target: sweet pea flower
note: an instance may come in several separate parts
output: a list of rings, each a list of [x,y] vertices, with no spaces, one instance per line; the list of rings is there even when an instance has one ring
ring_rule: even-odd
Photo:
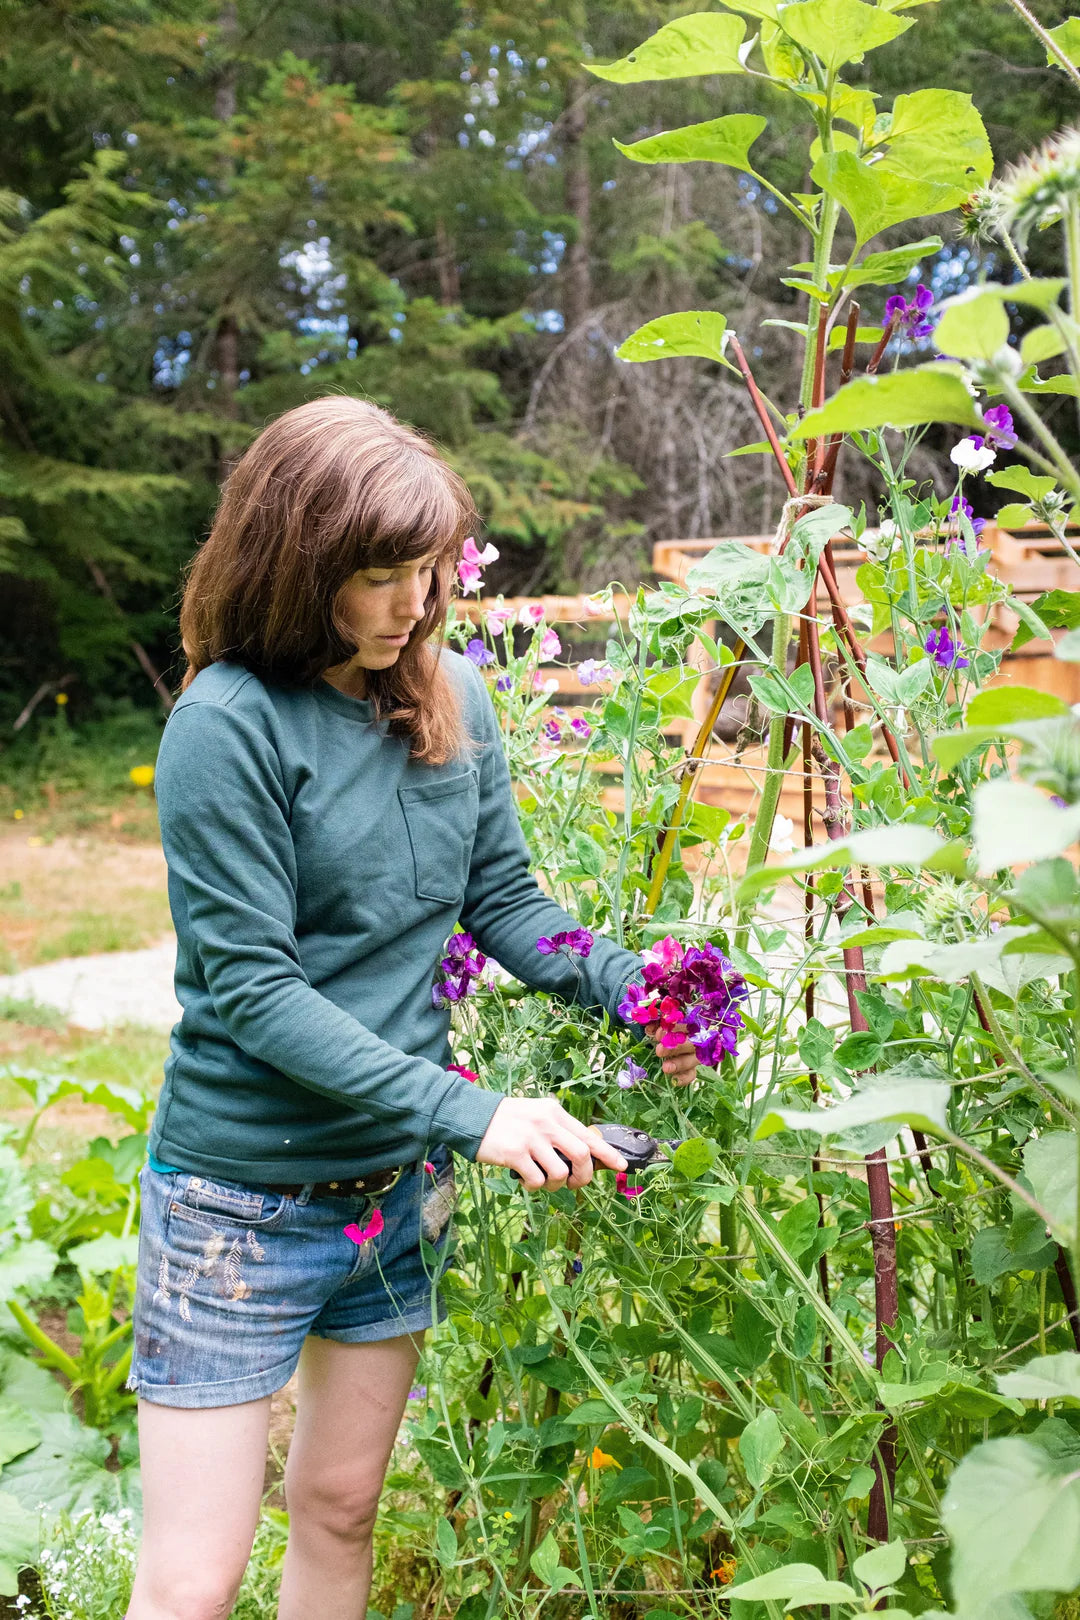
[[[515,617],[512,611],[505,608],[497,608],[492,610],[485,616],[485,624],[489,633],[493,636],[503,633],[508,623]]]
[[[996,452],[980,434],[962,439],[950,452],[950,459],[961,471],[976,473],[986,470],[996,460]]]
[[[558,690],[558,679],[555,677],[543,677],[538,670],[534,675],[533,683],[534,691],[550,694]]]
[[[564,952],[569,956],[579,955],[583,958],[588,957],[594,942],[594,935],[583,926],[575,929],[557,932],[552,936],[542,936],[537,941],[536,948],[541,954],[548,955]]]
[[[628,1059],[617,1076],[616,1083],[620,1089],[631,1089],[640,1081],[646,1078],[647,1072],[644,1066],[639,1064],[632,1059]]]
[[[408,1400],[418,1400],[425,1399],[427,1395],[427,1386],[423,1385],[414,1386],[409,1392]]]
[[[495,655],[480,638],[471,638],[467,644],[464,655],[468,660],[478,667],[482,667],[495,662]]]
[[[950,506],[950,521],[959,529],[958,519],[961,514],[967,518],[977,539],[981,534],[986,522],[984,518],[976,517],[971,503],[959,493],[954,496]],[[949,533],[943,538],[946,550],[958,541],[960,535]]]
[[[575,716],[569,720],[570,729],[579,737],[583,740],[587,740],[591,737],[593,728],[583,717]]]
[[[883,321],[887,327],[896,317],[897,331],[915,339],[929,336],[934,330],[933,322],[927,319],[928,313],[934,302],[934,296],[930,289],[920,283],[911,302],[900,294],[891,296],[886,302]]]
[[[447,1066],[448,1071],[456,1073],[471,1083],[477,1083],[479,1078],[478,1074],[469,1068],[459,1064],[454,1063]]]
[[[376,1207],[366,1225],[362,1229],[356,1222],[346,1225],[343,1229],[343,1233],[355,1243],[361,1245],[380,1234],[384,1228],[384,1220],[381,1210]]]
[[[969,666],[969,660],[961,656],[959,646],[954,642],[947,626],[943,626],[937,631],[930,631],[924,643],[924,649],[940,667],[945,669],[964,668]]]
[[[1017,442],[1017,436],[1011,412],[1007,406],[1001,405],[986,410],[983,414],[983,420],[988,429],[987,441],[1003,449],[1013,448]]]
[[[439,964],[444,980],[432,988],[432,1005],[438,1009],[452,1006],[475,993],[487,961],[486,956],[476,948],[471,933],[462,932],[451,935],[446,946],[447,954]]]
[[[794,831],[794,822],[789,818],[777,813],[774,820],[769,842],[769,849],[776,853],[789,853],[793,851],[794,847],[793,835]]]
[[[524,628],[537,628],[544,620],[544,609],[541,603],[527,604],[522,605],[518,613],[518,621]]]
[[[632,1187],[628,1186],[627,1176],[626,1172],[617,1172],[616,1177],[616,1192],[629,1200],[633,1199],[641,1195],[645,1190],[643,1184]]]
[[[496,692],[504,693],[513,690],[513,682],[512,678],[508,673],[497,678],[495,685]]]
[[[591,658],[580,663],[576,669],[577,676],[582,685],[588,686],[613,679],[615,675],[615,670],[610,664],[598,662]]]
[[[542,728],[543,735],[550,743],[557,743],[561,741],[562,737],[561,729],[557,720],[550,720]]]
[[[545,632],[540,643],[540,657],[546,661],[558,657],[562,650],[562,645],[559,637],[554,629],[548,628]]]
[[[689,1038],[700,1063],[715,1066],[725,1053],[734,1053],[743,1020],[736,1004],[749,994],[744,978],[718,948],[711,944],[686,948],[669,935],[655,946],[640,953],[643,964],[641,975],[644,983],[630,983],[617,1010],[625,1020],[642,1025],[660,1024],[659,1044],[666,1048],[677,1047]]]
[[[482,582],[481,569],[498,559],[500,552],[492,545],[488,543],[481,552],[477,547],[474,539],[471,535],[464,541],[462,555],[457,571],[462,588],[467,592],[479,589]]]

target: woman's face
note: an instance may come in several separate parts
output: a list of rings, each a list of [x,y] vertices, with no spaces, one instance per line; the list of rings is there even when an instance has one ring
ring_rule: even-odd
[[[343,585],[338,601],[339,611],[356,638],[358,650],[349,665],[354,668],[375,670],[387,668],[395,663],[416,625],[423,616],[433,580],[435,557],[428,556],[391,567],[370,567],[359,570]]]

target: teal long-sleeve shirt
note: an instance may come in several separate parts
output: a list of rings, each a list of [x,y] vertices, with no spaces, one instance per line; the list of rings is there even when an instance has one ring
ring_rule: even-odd
[[[481,675],[466,659],[445,649],[441,656],[460,697],[474,751],[443,766],[420,764],[363,702],[318,679],[312,689],[268,685],[239,665],[221,662],[202,670],[179,699],[164,730],[155,782],[177,944],[175,984],[183,1015],[174,1028],[149,1146],[155,1160],[199,1174],[252,1182],[304,1182],[355,1176],[415,1160],[438,1142],[472,1158],[501,1097],[449,1071],[449,1011],[432,1006],[432,989],[447,938],[459,920],[480,948],[524,983],[615,1014],[626,985],[640,969],[640,959],[600,936],[578,970],[562,956],[538,953],[536,939],[576,925],[532,877],[494,709]]]

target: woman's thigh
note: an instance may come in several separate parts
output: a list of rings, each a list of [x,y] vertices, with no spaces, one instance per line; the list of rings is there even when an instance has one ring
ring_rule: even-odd
[[[424,1334],[420,1332],[370,1343],[348,1343],[312,1336],[307,1339],[299,1362],[297,1416],[287,1460],[285,1486],[291,1521],[297,1517],[315,1518],[350,1535],[372,1519],[415,1372]]]
[[[158,1613],[198,1615],[213,1612],[214,1602],[238,1588],[249,1557],[261,1505],[269,1427],[270,1397],[219,1408],[182,1409],[139,1401],[138,1420],[143,1502],[143,1529],[138,1572],[130,1612],[132,1620]]]

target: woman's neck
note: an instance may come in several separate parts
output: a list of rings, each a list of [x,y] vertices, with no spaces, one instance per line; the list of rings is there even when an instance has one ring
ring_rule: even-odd
[[[351,662],[347,662],[323,671],[322,678],[346,695],[360,700],[368,697],[367,671]]]

